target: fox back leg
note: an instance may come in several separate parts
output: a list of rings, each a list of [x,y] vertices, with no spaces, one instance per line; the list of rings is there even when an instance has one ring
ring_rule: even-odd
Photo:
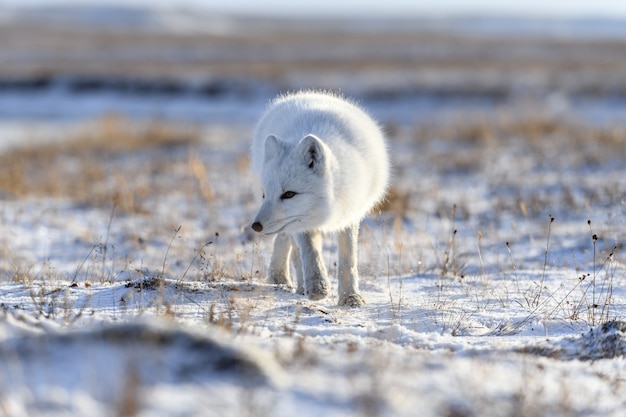
[[[339,305],[346,305],[352,307],[358,307],[364,305],[365,301],[359,292],[359,278],[357,264],[357,248],[358,242],[359,224],[356,223],[338,232],[337,236],[338,250],[338,287]]]

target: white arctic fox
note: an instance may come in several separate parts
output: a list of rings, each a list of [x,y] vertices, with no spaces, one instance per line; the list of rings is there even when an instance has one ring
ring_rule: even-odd
[[[254,231],[269,235],[277,235],[269,269],[270,280],[274,283],[292,286],[290,275],[290,257],[294,262],[297,279],[297,292],[315,301],[327,297],[329,284],[322,256],[322,233],[337,232],[338,244],[338,304],[357,307],[366,303],[359,293],[357,262],[357,242],[360,222],[383,197],[386,191],[389,174],[387,151],[383,135],[378,125],[359,107],[335,95],[322,92],[306,91],[277,97],[257,125],[251,149],[252,168],[260,175],[264,189],[262,205],[251,227]],[[300,251],[292,251],[294,240]]]

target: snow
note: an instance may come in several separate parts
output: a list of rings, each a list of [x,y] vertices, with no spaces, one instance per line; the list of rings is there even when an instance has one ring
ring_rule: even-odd
[[[8,416],[622,416],[626,408],[626,166],[624,164],[623,103],[599,94],[597,107],[566,92],[560,98],[530,73],[527,80],[536,92],[521,99],[486,101],[482,93],[459,99],[476,78],[436,76],[423,85],[434,94],[408,93],[400,87],[411,77],[407,72],[289,72],[292,84],[268,84],[268,80],[248,79],[246,94],[234,92],[206,99],[193,94],[194,79],[176,96],[103,90],[76,97],[57,85],[32,96],[22,91],[0,91],[0,157],[20,149],[55,153],[55,158],[33,160],[22,168],[44,184],[50,177],[67,192],[14,193],[0,190],[0,410]],[[246,162],[254,122],[277,87],[329,81],[354,96],[387,128],[394,176],[389,204],[363,221],[359,246],[361,289],[367,304],[358,310],[337,306],[336,279],[328,299],[314,302],[266,282],[271,243],[248,228],[260,201],[256,180]],[[92,120],[110,112],[124,113],[131,132],[169,123],[183,125],[198,137],[193,140],[116,148],[128,131],[111,129],[110,148],[77,148],[74,140],[101,135],[107,125]],[[336,247],[331,238],[324,243],[324,258],[333,277]],[[511,79],[498,73],[480,79],[506,86]],[[37,171],[35,161],[45,160],[48,165]],[[87,178],[89,168],[102,173]]]
[[[496,164],[477,167],[468,175],[436,164],[436,153],[449,152],[452,142],[415,146],[402,134],[389,142],[398,188],[414,174],[421,179],[417,194],[441,190],[424,204],[410,204],[400,224],[392,211],[367,219],[362,226],[360,261],[363,294],[369,304],[359,309],[338,308],[335,294],[316,303],[265,282],[270,242],[252,235],[245,227],[256,208],[253,177],[246,167],[227,175],[247,150],[248,138],[236,127],[208,127],[195,151],[206,165],[216,199],[207,206],[198,193],[183,191],[189,162],[167,148],[150,151],[152,162],[170,161],[172,167],[151,177],[155,183],[179,182],[164,195],[147,195],[148,213],[113,212],[111,207],[91,206],[60,198],[4,199],[0,212],[2,259],[0,338],[2,406],[12,415],[222,415],[226,414],[317,415],[421,415],[621,415],[624,409],[625,333],[623,329],[626,269],[622,247],[612,248],[624,238],[624,203],[610,204],[608,199],[625,195],[623,185],[589,205],[572,203],[568,211],[552,205],[553,223],[542,208],[524,217],[505,207],[497,220],[491,213],[502,195],[493,192],[500,187],[517,188],[524,201],[539,193],[560,202],[560,170],[574,162],[581,151],[573,146],[564,151],[564,167],[556,162],[537,175],[530,174],[541,163],[540,152],[517,161],[520,143],[511,142],[488,149],[500,160],[508,161],[508,178]],[[569,183],[578,185],[583,194],[624,168],[607,162],[607,168],[564,171]],[[325,247],[327,263],[334,274],[334,245],[330,239]],[[594,256],[591,232],[599,234]],[[138,161],[131,155],[123,155],[125,161]]]

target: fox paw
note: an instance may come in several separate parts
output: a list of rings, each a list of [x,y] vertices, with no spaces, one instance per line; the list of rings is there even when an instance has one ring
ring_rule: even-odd
[[[328,284],[325,280],[320,280],[314,282],[310,285],[308,287],[305,294],[309,299],[313,301],[320,300],[324,298],[328,295]]]
[[[366,304],[365,300],[364,299],[360,294],[356,293],[354,294],[346,295],[341,298],[339,302],[339,305],[351,307],[356,308],[356,307],[360,307]]]
[[[292,282],[288,274],[280,273],[273,273],[275,274],[270,274],[269,278],[269,282],[272,284],[280,285],[281,286],[286,286],[292,288]]]

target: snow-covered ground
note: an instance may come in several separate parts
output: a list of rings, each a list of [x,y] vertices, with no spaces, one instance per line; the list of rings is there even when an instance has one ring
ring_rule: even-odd
[[[94,194],[121,193],[133,206],[103,202],[92,196],[4,198],[0,209],[1,285],[1,400],[7,415],[294,415],[433,415],[621,415],[624,409],[626,332],[620,323],[626,311],[624,241],[626,214],[622,142],[587,145],[566,137],[479,139],[421,139],[411,130],[394,132],[389,143],[395,168],[394,197],[384,212],[363,222],[360,246],[361,287],[368,304],[359,310],[336,307],[336,295],[317,303],[266,283],[265,275],[271,242],[253,235],[247,227],[256,209],[254,181],[245,162],[249,128],[212,127],[199,132],[200,140],[118,151],[95,160],[87,147],[82,162],[61,146],[51,165],[41,172],[80,188],[85,164],[101,163],[104,174],[92,184]],[[324,248],[330,271],[334,272],[335,246],[330,238]]]
[[[28,115],[28,96],[22,90],[0,91],[0,136],[0,413],[11,416],[295,416],[622,416],[626,407],[626,163],[626,136],[619,122],[621,99],[596,93],[603,105],[586,114],[583,105],[557,75],[510,99],[484,100],[485,86],[474,86],[473,70],[457,63],[459,78],[437,77],[426,94],[402,95],[397,70],[346,74],[343,69],[309,74],[288,72],[302,83],[344,83],[386,127],[394,172],[389,202],[365,221],[361,228],[359,262],[365,306],[356,310],[336,306],[336,294],[316,303],[265,281],[271,242],[248,229],[261,195],[248,166],[247,153],[253,123],[277,85],[252,77],[246,94],[202,100],[191,94],[174,95],[173,101],[185,102],[176,112],[168,112],[168,95],[127,95],[102,91],[82,95],[80,101],[47,90],[49,107],[65,116]],[[330,274],[335,274],[336,245],[330,236],[323,247]],[[486,78],[504,86],[518,77],[498,70]],[[580,82],[598,86],[609,79],[592,71]],[[213,102],[222,114],[212,118],[205,104]],[[127,116],[91,119],[114,110]],[[86,101],[109,108],[90,113]],[[537,80],[552,71],[541,66]]]

